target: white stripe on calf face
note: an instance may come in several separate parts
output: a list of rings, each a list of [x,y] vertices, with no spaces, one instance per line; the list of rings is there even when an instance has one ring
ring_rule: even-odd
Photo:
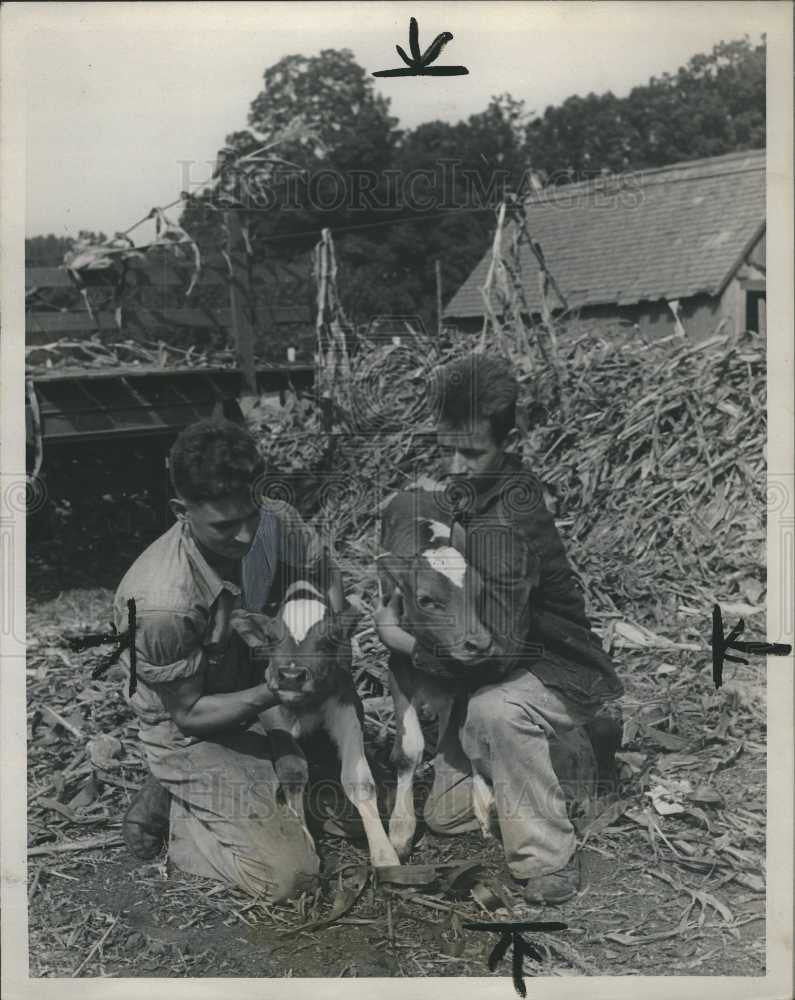
[[[464,556],[453,547],[440,547],[426,550],[422,553],[429,563],[431,567],[446,576],[456,587],[463,588],[467,565]]]
[[[293,593],[304,590],[311,592],[317,595],[318,599],[323,600],[323,595],[320,590],[309,581],[305,580],[299,580],[294,582],[288,587],[283,599],[284,602],[288,601]]]
[[[324,618],[326,611],[326,605],[317,600],[309,599],[298,599],[285,604],[282,614],[282,618],[290,633],[296,642],[302,642],[311,627],[319,622]]]

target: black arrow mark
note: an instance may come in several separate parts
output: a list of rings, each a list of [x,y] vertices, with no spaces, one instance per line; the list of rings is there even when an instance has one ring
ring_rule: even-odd
[[[468,69],[463,66],[430,66],[440,54],[444,46],[455,37],[451,32],[443,32],[439,34],[424,52],[420,52],[417,21],[413,16],[410,20],[409,33],[409,46],[412,56],[408,56],[400,45],[396,45],[396,49],[400,57],[406,65],[404,68],[376,71],[372,75],[376,77],[439,76],[447,76],[468,75]]]

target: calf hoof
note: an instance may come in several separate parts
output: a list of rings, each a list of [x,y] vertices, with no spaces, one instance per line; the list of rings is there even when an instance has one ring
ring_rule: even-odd
[[[308,782],[309,774],[307,762],[304,758],[291,754],[279,757],[274,760],[274,769],[282,789],[304,787]]]
[[[401,861],[406,861],[411,855],[416,828],[416,823],[411,823],[401,820],[396,821],[392,820],[389,825],[389,840],[397,855]]]
[[[371,862],[374,868],[380,868],[399,867],[401,863],[401,859],[398,853],[394,850],[384,847],[375,852],[371,856]]]

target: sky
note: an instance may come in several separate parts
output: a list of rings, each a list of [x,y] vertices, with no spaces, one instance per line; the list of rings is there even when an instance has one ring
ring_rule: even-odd
[[[375,80],[376,90],[391,100],[391,112],[405,129],[436,118],[453,122],[485,109],[492,95],[509,92],[537,114],[573,95],[611,90],[619,97],[665,71],[674,72],[694,54],[747,34],[756,42],[775,4],[738,2],[622,3],[328,3],[149,3],[13,4],[4,8],[4,26],[16,29],[24,53],[16,83],[23,88],[26,167],[26,234],[76,235],[80,228],[110,233],[128,228],[156,205],[167,205],[183,187],[187,162],[194,182],[204,178],[227,133],[245,127],[249,105],[261,88],[263,71],[286,54],[316,55],[324,48],[349,48],[368,72],[399,65],[395,43],[407,48],[409,16],[417,15],[422,49],[442,30],[454,33],[439,62],[466,64],[468,77]]]

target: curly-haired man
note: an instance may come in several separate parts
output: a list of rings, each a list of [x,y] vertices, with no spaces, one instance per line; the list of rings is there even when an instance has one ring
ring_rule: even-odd
[[[271,901],[286,898],[312,885],[320,867],[313,846],[298,818],[276,799],[277,782],[265,734],[251,727],[260,713],[278,702],[274,693],[257,678],[230,626],[230,617],[239,607],[260,611],[292,567],[322,586],[334,612],[344,607],[341,579],[323,544],[289,504],[258,499],[254,487],[264,470],[254,439],[242,427],[225,420],[203,420],[184,429],[170,452],[170,471],[175,497],[169,502],[177,522],[142,553],[123,578],[114,599],[116,628],[125,629],[128,599],[136,600],[137,687],[129,702],[139,718],[139,732],[151,774],[125,816],[122,833],[129,848],[140,858],[156,856],[170,827],[169,858],[180,870],[232,884]]]

